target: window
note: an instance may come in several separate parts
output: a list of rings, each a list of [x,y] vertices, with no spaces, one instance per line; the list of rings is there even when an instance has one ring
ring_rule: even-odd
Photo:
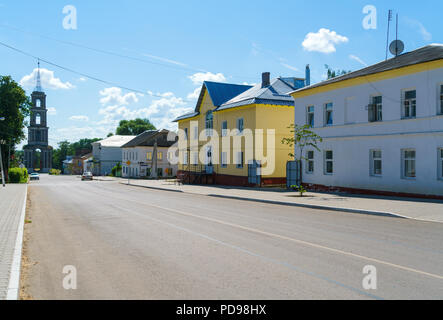
[[[243,168],[244,162],[244,153],[242,152],[237,152],[237,160],[236,167],[239,168]]]
[[[188,152],[186,151],[184,152],[183,153],[183,165],[187,165],[188,163]]]
[[[314,127],[314,106],[308,106],[307,109],[307,117],[306,122],[307,120],[307,125]]]
[[[227,135],[227,131],[228,125],[227,121],[223,121],[222,123],[221,132],[222,137],[228,136]]]
[[[36,125],[40,125],[41,123],[41,117],[39,113],[37,113],[36,116],[35,120],[36,124]]]
[[[443,116],[443,85],[440,85],[440,99],[439,114],[442,114]]]
[[[378,176],[382,175],[382,154],[381,150],[371,150],[370,153],[370,174],[373,176]]]
[[[404,91],[403,108],[403,118],[415,118],[416,116],[416,90],[412,90],[408,91]]]
[[[333,125],[333,103],[326,103],[324,109],[325,107],[325,126]]]
[[[243,132],[244,128],[244,120],[243,118],[239,118],[238,120],[237,118],[237,128],[240,134]]]
[[[205,124],[206,134],[208,136],[212,136],[213,122],[213,115],[212,111],[208,111],[206,114]]]
[[[147,152],[147,160],[150,161],[152,160],[152,152]]]
[[[158,177],[162,177],[163,175],[163,169],[162,168],[158,168],[157,171],[157,173]]]
[[[199,155],[197,151],[193,151],[192,154],[193,158],[192,156],[192,163],[190,164],[197,165],[199,162],[198,155]]]
[[[334,151],[328,150],[324,152],[324,173],[328,175],[331,174],[333,174],[333,152]]]
[[[372,97],[372,104],[369,105],[368,110],[368,120],[369,122],[373,122],[382,121],[382,96],[374,96],[376,97]]]
[[[194,129],[194,138],[193,136],[194,140],[198,140],[199,136],[198,138],[198,126],[195,126]]]
[[[158,152],[157,155],[157,160],[163,160],[163,153],[162,152]]]
[[[403,168],[403,178],[415,178],[416,176],[416,159],[415,161],[416,155],[416,151],[413,149],[404,149],[403,151],[402,149],[402,154],[403,162],[402,160]]]
[[[227,152],[222,152],[221,155],[221,166],[222,168],[226,168],[227,166]]]
[[[306,172],[309,173],[313,173],[314,171],[314,151],[307,151],[307,155],[306,156],[307,160],[306,165]]]
[[[439,148],[438,151],[438,163],[439,169],[438,178],[442,180],[443,180],[443,148]]]
[[[185,128],[184,131],[184,139],[187,140],[188,140],[188,128]]]
[[[39,108],[41,107],[41,101],[42,100],[38,99],[36,101],[36,107]]]

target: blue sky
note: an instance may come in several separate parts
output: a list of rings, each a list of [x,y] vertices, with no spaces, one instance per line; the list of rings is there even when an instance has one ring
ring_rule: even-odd
[[[312,82],[321,81],[325,74],[325,63],[336,69],[356,70],[385,59],[387,16],[388,9],[394,9],[394,14],[399,13],[399,38],[405,42],[407,52],[430,43],[443,43],[442,13],[443,5],[441,1],[368,1],[353,0],[333,1],[230,1],[134,1],[12,1],[0,0],[0,41],[51,62],[137,91],[124,90],[77,75],[42,62],[43,87],[48,96],[47,103],[49,108],[50,144],[56,146],[58,141],[66,139],[73,141],[83,137],[102,137],[114,130],[119,120],[147,116],[159,128],[175,129],[172,118],[194,108],[197,94],[203,80],[225,81],[235,83],[258,83],[263,71],[270,71],[272,77],[283,76],[304,77],[305,64],[311,64]],[[0,75],[10,75],[24,86],[30,95],[33,88],[37,60],[0,46]],[[362,12],[365,5],[373,5],[377,10],[377,29],[365,29],[361,23],[366,15]],[[77,30],[63,29],[63,21],[67,15],[62,12],[66,4],[75,6],[77,13]],[[134,58],[129,59],[69,45],[65,41]],[[391,41],[395,36],[395,19],[391,25]]]

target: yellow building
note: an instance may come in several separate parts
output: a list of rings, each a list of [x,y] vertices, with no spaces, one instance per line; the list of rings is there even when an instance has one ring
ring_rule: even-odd
[[[261,83],[254,86],[238,85],[210,82],[204,82],[196,107],[194,112],[180,117],[175,120],[178,124],[180,130],[179,137],[179,174],[187,183],[211,183],[229,185],[278,185],[286,183],[286,162],[291,159],[288,154],[293,150],[281,143],[282,138],[291,136],[289,126],[294,120],[294,101],[288,93],[304,86],[304,79],[294,78],[278,78],[271,81],[269,73],[263,73]]]

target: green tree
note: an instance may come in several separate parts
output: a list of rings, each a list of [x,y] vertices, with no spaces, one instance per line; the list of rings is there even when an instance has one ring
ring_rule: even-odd
[[[63,162],[66,158],[67,155],[69,155],[70,149],[70,144],[67,140],[58,143],[58,148],[54,150],[53,151],[53,168],[57,169],[62,170],[63,166]]]
[[[13,154],[12,150],[15,150],[15,146],[21,142],[25,138],[24,129],[27,124],[25,120],[29,114],[31,105],[29,97],[27,97],[25,91],[9,76],[0,76],[0,117],[4,117],[4,121],[0,121],[0,139],[3,163],[6,172],[7,170],[9,148],[11,148],[11,155]]]
[[[138,135],[146,131],[151,130],[156,130],[155,126],[147,119],[142,119],[138,118],[134,120],[121,120],[118,127],[117,126],[116,133],[118,135]]]
[[[344,75],[351,72],[352,71],[340,70],[333,70],[333,69],[328,66],[330,65],[325,64],[325,68],[327,69],[327,78],[328,80],[334,78],[338,76]]]
[[[319,151],[320,151],[317,145],[318,143],[323,141],[321,137],[311,130],[311,125],[305,125],[301,126],[292,124],[287,128],[291,129],[292,136],[288,138],[283,138],[281,143],[293,148],[294,146],[294,153],[296,149],[297,150],[296,154],[291,152],[289,155],[294,158],[297,162],[299,166],[300,178],[300,185],[295,187],[300,191],[301,197],[305,191],[302,187],[302,161],[307,159],[304,155],[304,149],[307,147],[312,147]]]

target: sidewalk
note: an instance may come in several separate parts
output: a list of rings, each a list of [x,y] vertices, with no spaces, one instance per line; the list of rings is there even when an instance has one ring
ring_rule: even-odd
[[[328,210],[396,217],[436,222],[443,222],[443,201],[422,199],[378,196],[330,193],[317,193],[309,192],[304,194],[304,197],[300,198],[298,192],[293,192],[280,189],[266,189],[218,186],[186,185],[179,185],[163,180],[130,180],[131,185],[149,188],[219,197],[286,205]],[[128,179],[120,179],[120,184],[128,184]]]
[[[4,188],[0,186],[0,300],[9,299],[17,299],[19,287],[19,280],[21,260],[21,251],[23,235],[24,218],[26,203],[27,184],[9,184]]]

